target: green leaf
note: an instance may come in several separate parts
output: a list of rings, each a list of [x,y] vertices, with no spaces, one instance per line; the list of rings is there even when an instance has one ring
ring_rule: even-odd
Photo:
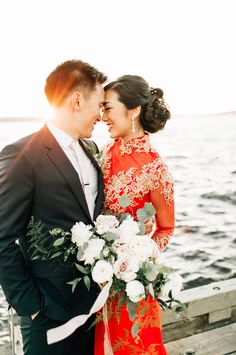
[[[129,215],[130,217],[130,214],[129,213],[125,213],[123,214],[119,217],[119,221],[120,223],[124,221]]]
[[[53,246],[57,247],[63,244],[65,240],[65,237],[61,237],[61,238],[56,239],[53,244]]]
[[[121,196],[119,199],[119,203],[121,206],[121,207],[125,208],[129,206],[131,201],[129,197],[127,196]]]
[[[76,268],[81,272],[85,274],[89,274],[89,268],[83,267],[83,266],[79,264],[75,264]]]
[[[36,249],[40,252],[44,254],[47,254],[48,252],[48,250],[41,245],[38,244],[38,242],[35,246]]]
[[[49,257],[51,258],[55,258],[63,254],[63,251],[59,251],[55,253],[51,256]]]
[[[35,256],[34,257],[33,255],[32,260],[36,260],[41,259],[41,256],[37,255]]]
[[[144,223],[140,222],[139,223],[139,231],[138,235],[145,235],[146,230],[145,225]]]
[[[149,217],[144,208],[140,209],[137,210],[137,215],[138,221],[142,223],[142,222],[145,223],[148,218],[149,220]]]
[[[80,248],[77,253],[77,257],[76,255],[78,261],[79,260],[80,260],[83,254],[83,252]]]
[[[139,327],[138,323],[134,323],[131,330],[132,332],[133,339],[134,338],[137,336]]]
[[[137,315],[135,304],[132,302],[128,302],[127,307],[129,315],[129,317],[131,321],[135,319]]]
[[[149,216],[150,217],[154,216],[156,214],[156,210],[152,204],[151,203],[147,203],[147,202],[144,204],[144,208],[146,212]]]
[[[162,308],[163,309],[168,308],[168,307],[167,303],[162,300],[163,299],[158,298],[157,300],[160,304]]]
[[[170,290],[168,294],[168,297],[171,299],[173,299],[172,292],[172,290]]]
[[[67,282],[67,284],[72,285],[72,291],[73,293],[77,285],[81,280],[83,278],[77,278],[71,281]]]
[[[90,279],[86,274],[83,279],[84,281],[85,286],[86,286],[89,292],[91,284],[91,283]]]
[[[107,232],[105,235],[105,239],[110,242],[115,240],[117,236],[113,233],[111,232]]]
[[[185,309],[186,311],[185,306],[179,306],[174,310],[178,313],[181,313],[185,311]]]

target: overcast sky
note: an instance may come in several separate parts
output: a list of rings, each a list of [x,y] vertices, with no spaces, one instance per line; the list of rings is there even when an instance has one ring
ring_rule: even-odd
[[[110,79],[125,74],[138,74],[144,76],[152,86],[160,87],[164,90],[166,99],[173,113],[200,114],[236,110],[236,54],[235,43],[236,39],[235,0],[121,0],[117,1],[109,0],[39,0],[0,0],[0,64],[0,117],[9,116],[48,116],[48,108],[44,92],[45,78],[56,65],[67,59],[78,58],[88,62],[107,73]]]

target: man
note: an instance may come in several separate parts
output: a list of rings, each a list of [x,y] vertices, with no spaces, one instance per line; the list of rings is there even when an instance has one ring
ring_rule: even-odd
[[[29,221],[32,216],[43,223],[48,230],[58,226],[69,231],[76,221],[82,221],[87,224],[91,224],[101,210],[103,199],[103,180],[101,170],[87,148],[87,144],[84,138],[90,138],[95,124],[100,120],[100,112],[104,99],[104,93],[102,85],[106,80],[106,76],[88,64],[78,60],[69,60],[58,66],[46,79],[45,93],[54,111],[52,119],[38,132],[24,138],[4,148],[0,155],[0,281],[7,300],[20,316],[25,355],[81,355],[93,355],[94,326],[88,331],[92,319],[66,339],[51,345],[47,344],[46,331],[64,323],[75,315],[88,313],[97,296],[97,289],[94,284],[88,292],[83,282],[79,283],[73,293],[69,281],[80,276],[79,272],[57,262],[30,259],[26,234]]]

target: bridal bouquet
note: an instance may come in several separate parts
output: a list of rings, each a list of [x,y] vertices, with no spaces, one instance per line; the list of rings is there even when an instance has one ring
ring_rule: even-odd
[[[109,297],[118,297],[123,304],[127,303],[129,314],[131,320],[135,318],[136,306],[139,301],[146,298],[150,295],[159,302],[162,308],[172,308],[173,303],[177,304],[176,311],[181,311],[181,303],[175,299],[182,287],[182,278],[171,269],[163,260],[157,244],[151,237],[151,233],[146,234],[148,223],[153,220],[155,213],[154,207],[149,203],[145,203],[145,206],[137,211],[137,221],[129,214],[120,215],[118,219],[115,215],[99,215],[93,225],[86,225],[82,222],[76,222],[69,232],[59,228],[55,228],[42,235],[44,227],[41,222],[36,222],[32,219],[29,225],[30,248],[33,248],[32,259],[50,259],[59,258],[77,268],[83,276],[70,281],[73,292],[80,282],[84,282],[89,291],[91,282],[97,283],[102,290],[109,282]],[[127,205],[126,198],[121,198],[119,203]],[[134,326],[133,336],[136,336],[137,330]],[[49,236],[52,244],[48,244]]]

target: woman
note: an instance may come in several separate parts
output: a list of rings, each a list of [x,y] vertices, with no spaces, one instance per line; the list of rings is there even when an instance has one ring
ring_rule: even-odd
[[[112,141],[104,150],[102,158],[102,168],[104,173],[105,189],[105,208],[108,213],[122,214],[126,212],[131,213],[135,218],[137,209],[142,208],[145,202],[151,202],[156,210],[156,228],[153,237],[161,250],[165,249],[174,229],[173,181],[167,167],[156,151],[151,145],[149,139],[149,133],[154,133],[164,128],[166,122],[170,117],[170,113],[163,99],[163,93],[161,89],[150,88],[148,84],[142,77],[131,75],[125,75],[105,87],[106,96],[104,107],[103,121],[107,124]],[[104,322],[98,322],[96,326],[95,355],[112,354],[118,355],[151,354],[166,354],[161,335],[161,311],[158,303],[150,295],[149,298],[140,302],[140,306],[135,321],[139,323],[139,330],[137,336],[133,337],[131,331],[133,323],[129,318],[126,305],[119,311],[118,320],[116,314],[116,307],[112,306],[112,315],[108,313],[108,325],[105,330]],[[129,206],[125,208],[118,203],[121,196],[127,196],[130,200]],[[106,343],[107,337],[111,338],[109,342],[112,346],[112,352],[103,349],[109,347]]]

